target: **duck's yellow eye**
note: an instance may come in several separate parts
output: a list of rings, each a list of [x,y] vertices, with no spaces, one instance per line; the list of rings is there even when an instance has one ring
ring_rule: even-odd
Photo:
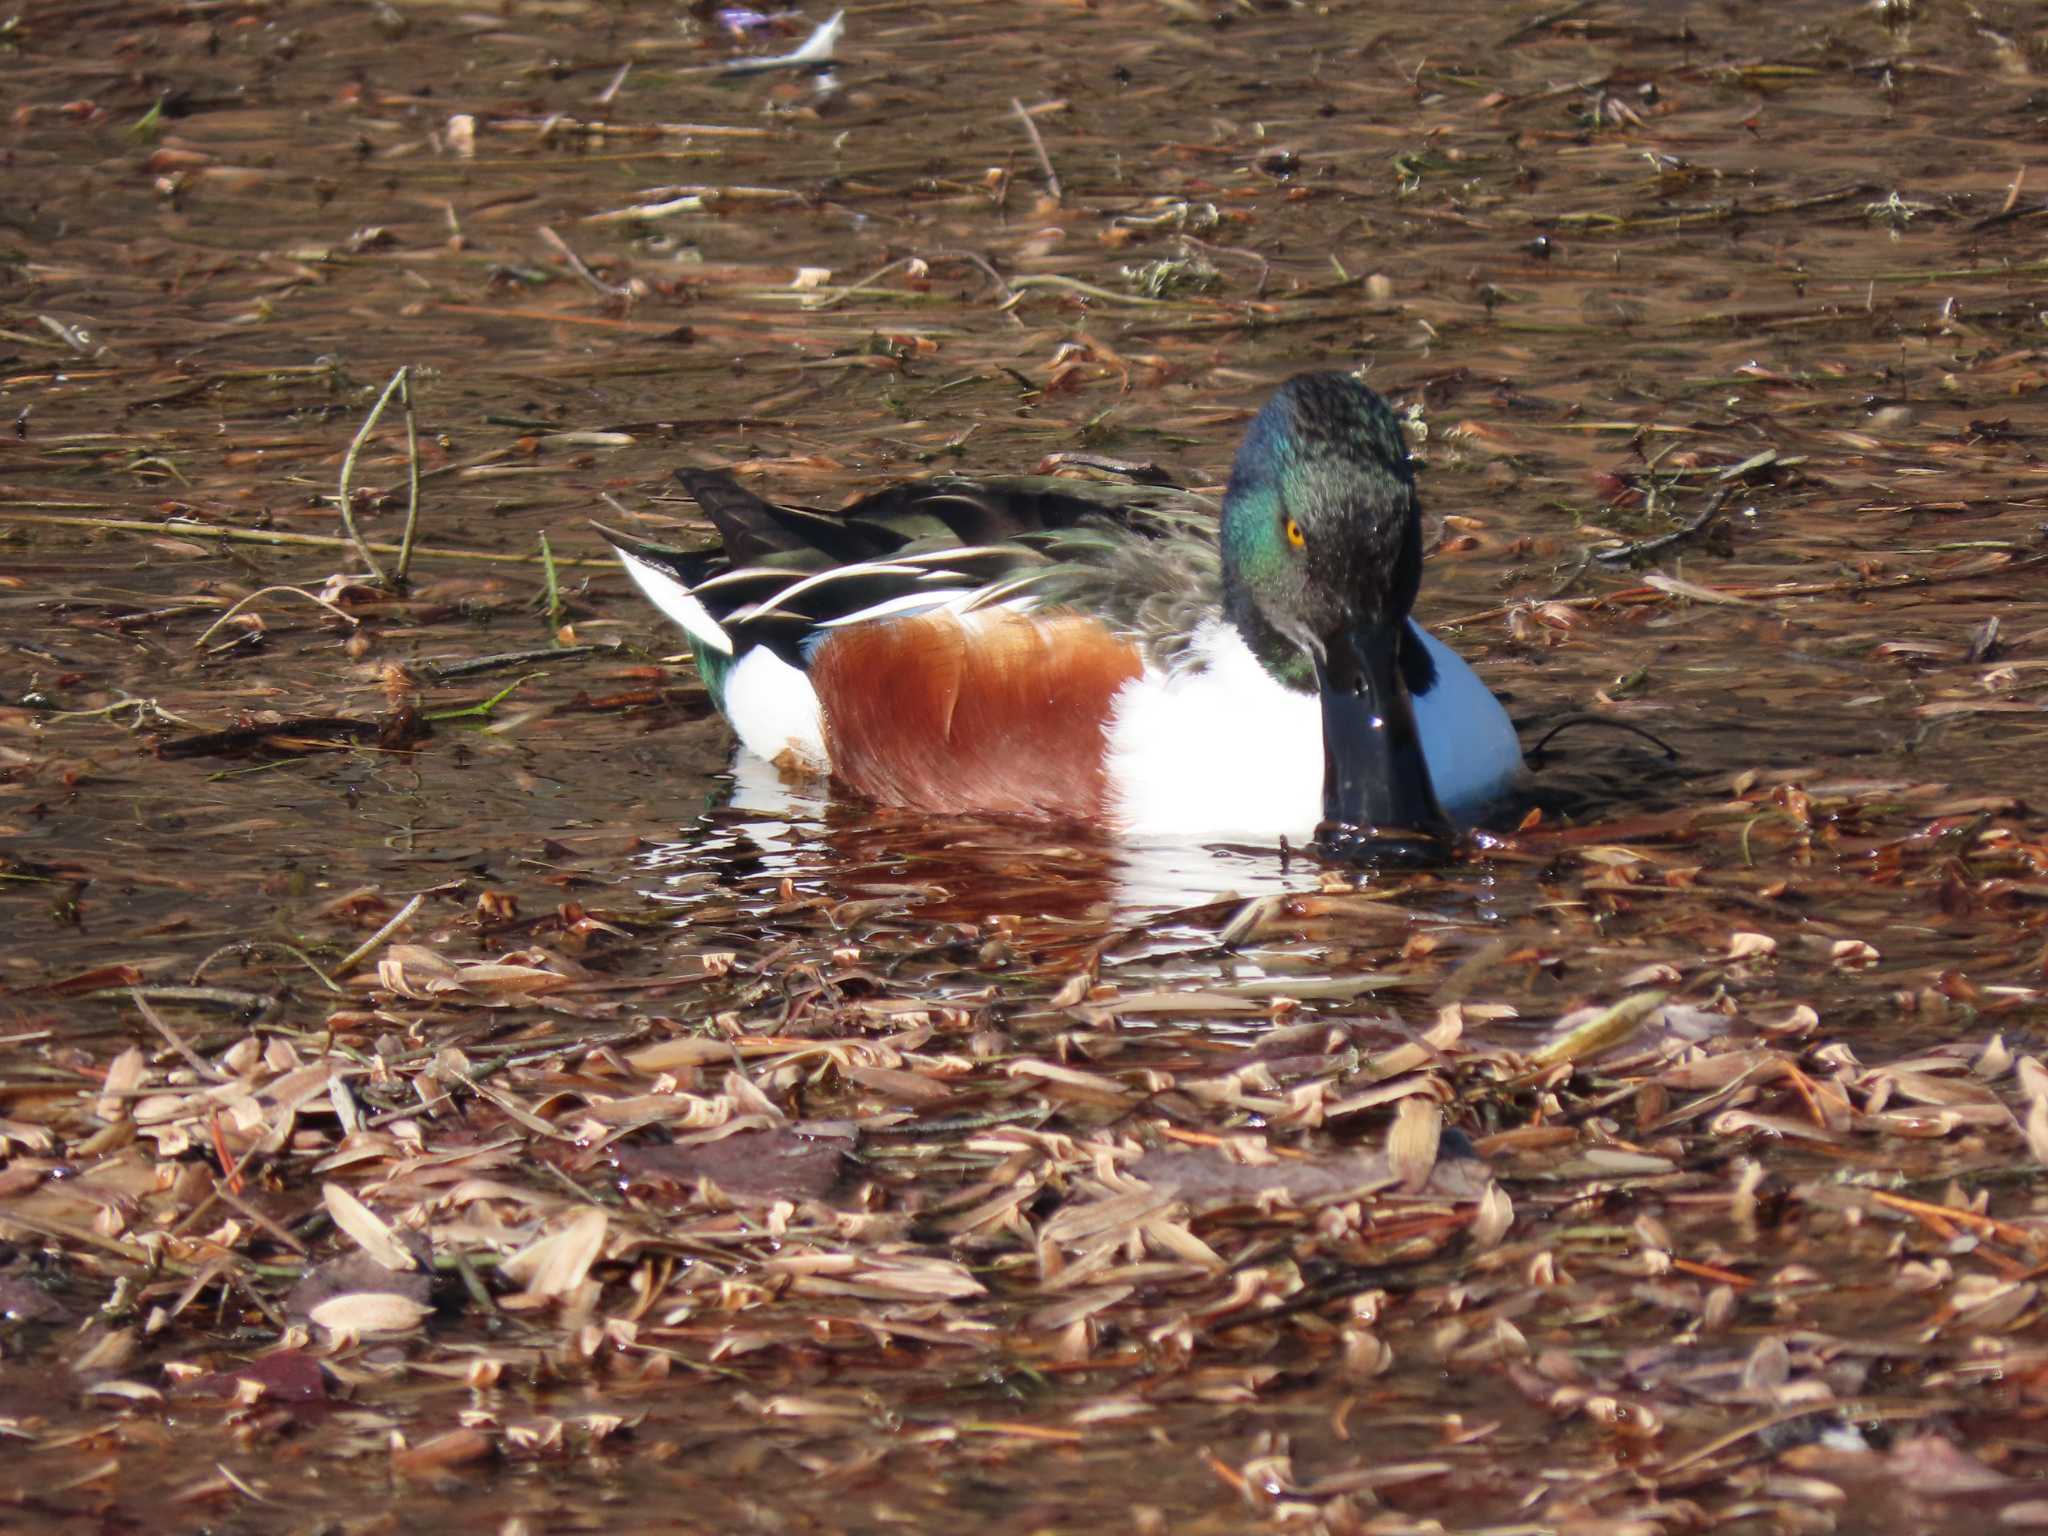
[[[1285,535],[1290,544],[1297,548],[1305,547],[1305,534],[1300,524],[1291,517],[1286,520],[1284,527]]]

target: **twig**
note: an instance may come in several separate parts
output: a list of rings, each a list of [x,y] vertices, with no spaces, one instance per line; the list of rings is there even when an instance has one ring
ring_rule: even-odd
[[[225,1079],[225,1075],[198,1055],[155,1011],[139,988],[129,988],[129,994],[145,1019],[203,1079],[217,1082]]]
[[[1609,212],[1566,212],[1555,215],[1555,222],[1565,227],[1592,232],[1616,233],[1661,228],[1678,228],[1807,211],[1875,193],[1880,189],[1876,183],[1857,183],[1810,196],[1747,204],[1734,200],[1681,208],[1669,213],[1639,217]],[[1916,279],[1935,280],[1952,274],[1922,272],[1910,275]],[[2006,274],[2019,269],[1989,269]]]
[[[383,737],[388,728],[380,722],[349,717],[295,716],[267,722],[241,725],[159,743],[156,755],[169,760],[216,755],[281,743],[312,743],[361,742]]]
[[[458,1070],[450,1074],[458,1081],[532,1133],[557,1141],[573,1141],[576,1135],[558,1128],[527,1110],[514,1099],[486,1085],[477,1074],[464,1073]]]
[[[1842,1405],[1831,1404],[1825,1409],[1799,1409],[1787,1413],[1772,1415],[1724,1434],[1689,1452],[1655,1468],[1655,1476],[1667,1479],[1679,1470],[1695,1465],[1739,1444],[1746,1439],[1762,1435],[1786,1425],[1817,1417],[1824,1413],[1832,1417],[1842,1411]]]
[[[1868,1197],[1874,1202],[1899,1211],[1956,1225],[2025,1249],[2038,1250],[2041,1240],[2038,1232],[1971,1211],[1954,1208],[1947,1205],[1914,1199],[1880,1190],[1871,1190]]]
[[[1602,74],[1548,88],[1530,95],[1502,102],[1499,111],[1515,111],[1567,97],[1597,90],[1605,87],[1613,76]]]
[[[1307,1289],[1274,1306],[1209,1321],[1207,1331],[1219,1333],[1250,1325],[1264,1324],[1376,1290],[1387,1290],[1390,1294],[1407,1295],[1420,1284],[1405,1286],[1394,1278],[1394,1272],[1441,1261],[1447,1256],[1440,1248],[1352,1271],[1341,1281]],[[1459,1219],[1455,1224],[1460,1227],[1470,1223]]]
[[[1716,492],[1703,510],[1694,520],[1666,534],[1625,544],[1616,548],[1593,550],[1589,558],[1606,563],[1626,563],[1676,545],[1702,532],[1718,514],[1732,494],[1733,488],[1729,487]]]
[[[343,973],[376,951],[395,931],[412,917],[424,903],[424,893],[410,899],[403,908],[333,968],[337,974]]]
[[[214,1181],[214,1186],[207,1196],[175,1223],[170,1230],[172,1235],[176,1235],[196,1223],[197,1219],[232,1187],[242,1187],[241,1175],[263,1145],[263,1138],[254,1138],[233,1165],[224,1169],[222,1176]]]
[[[624,123],[602,120],[585,120],[558,113],[544,116],[493,118],[491,127],[498,132],[524,132],[545,136],[551,134],[588,134],[642,141],[667,137],[765,139],[784,133],[787,129],[699,123]]]
[[[279,1002],[278,996],[225,988],[167,985],[152,985],[141,987],[111,987],[80,995],[94,997],[134,995],[164,1001],[195,1003],[211,1003],[241,1010],[274,1010]]]
[[[89,710],[55,711],[39,717],[48,722],[63,720],[109,717],[124,710],[133,709],[137,714],[131,728],[142,729],[146,721],[153,723],[165,723],[197,729],[199,723],[163,709],[156,700],[128,696],[113,704]]]
[[[2022,217],[2036,216],[2048,210],[2041,206],[2022,211],[2017,209],[2018,201],[2025,182],[2026,167],[2023,163],[2019,168],[1998,211],[1973,223],[1969,228],[1974,232],[1995,227]]]
[[[332,602],[300,588],[281,585],[263,588],[240,599],[215,619],[193,643],[194,648],[203,648],[212,636],[242,610],[267,595],[283,593],[300,596],[320,606],[353,627],[360,627],[360,621]]]
[[[445,664],[425,663],[417,669],[433,681],[444,681],[510,667],[598,654],[615,655],[625,654],[625,646],[617,644],[585,644],[573,646],[533,649],[473,658]]]
[[[599,293],[612,298],[630,300],[636,296],[630,285],[612,285],[602,279],[549,227],[541,226],[538,232],[543,241],[560,255],[575,276]]]
[[[223,1184],[218,1184],[215,1191],[224,1202],[232,1206],[265,1230],[283,1245],[303,1256],[308,1255],[308,1249],[287,1230],[257,1209],[247,1203]]]
[[[1045,1118],[1055,1112],[1046,1103],[1038,1102],[1006,1109],[936,1120],[863,1128],[862,1134],[867,1137],[924,1138],[963,1134],[1000,1125]]]
[[[1042,170],[1049,192],[1056,202],[1063,201],[1063,191],[1039,131],[1032,118],[1019,99],[1012,98],[1013,113],[1020,119]]]
[[[632,221],[648,222],[680,213],[699,211],[704,207],[704,198],[696,195],[681,195],[659,202],[638,204],[586,215],[579,222],[599,224]]]
[[[408,487],[408,507],[395,574],[396,581],[402,587],[407,583],[411,561],[414,552],[420,504],[421,475],[416,411],[410,385],[409,370],[400,370],[407,375],[401,389],[401,401],[404,412],[407,442]]]
[[[7,514],[9,522],[161,535],[170,532],[213,537],[233,542],[329,549],[359,547],[359,541],[344,537],[241,528],[189,519],[170,518],[150,520],[71,516],[10,510]],[[420,546],[414,551],[419,557],[523,565],[538,564],[538,556],[459,548]],[[607,571],[617,567],[612,559],[557,556],[556,565]],[[366,547],[381,554],[402,553],[400,545],[370,540]]]
[[[1677,749],[1650,731],[1632,723],[1603,716],[1587,714],[1574,714],[1561,719],[1530,748],[1527,756],[1534,757],[1544,754],[1554,737],[1568,729],[1580,726],[1593,726],[1625,732],[1639,737],[1660,749],[1668,760],[1677,760],[1680,755]]]
[[[1568,3],[1539,15],[1499,40],[1496,46],[1504,48],[1515,45],[1539,32],[1547,30],[1558,22],[1570,19],[1591,8],[1597,0],[1574,0]]]
[[[384,388],[348,449],[340,470],[338,496],[341,515],[350,538],[362,559],[381,585],[390,585],[389,580],[356,527],[351,508],[351,482],[357,457],[394,393],[406,379],[410,369],[402,366]]]
[[[1174,302],[1132,294],[1121,294],[1066,276],[1055,274],[1030,274],[1011,280],[1012,298],[1002,307],[1007,308],[1017,302],[1023,291],[1034,288],[1049,288],[1072,292],[1106,302],[1142,307],[1174,307]]]
[[[803,307],[809,310],[820,311],[831,309],[853,295],[871,288],[883,278],[900,269],[919,264],[923,259],[913,255],[896,260],[849,286],[839,289],[824,297],[807,297],[803,302]]]
[[[1570,592],[1584,576],[1589,569],[1593,558],[1592,552],[1589,548],[1574,567],[1546,597],[1544,601],[1556,601]]]
[[[345,991],[299,947],[282,941],[270,940],[247,940],[219,947],[205,957],[192,972],[190,983],[197,986],[206,971],[216,959],[231,953],[246,958],[252,953],[265,949],[281,950],[295,958],[313,972],[330,992],[341,993]]]
[[[1002,300],[1007,300],[1012,296],[1009,284],[998,274],[990,262],[983,256],[973,251],[961,249],[936,250],[932,253],[933,259],[949,259],[965,261],[977,267],[993,284]]]

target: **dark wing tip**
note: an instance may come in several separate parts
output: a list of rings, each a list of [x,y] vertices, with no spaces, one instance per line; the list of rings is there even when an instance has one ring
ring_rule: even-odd
[[[687,550],[647,540],[597,522],[593,519],[588,523],[626,560],[658,569],[692,587],[725,565],[722,552],[716,549]]]
[[[642,542],[632,536],[591,519],[587,523],[615,548],[624,553],[634,553]]]
[[[679,466],[672,471],[673,476],[695,498],[702,500],[706,494],[715,497],[726,494],[757,501],[728,471],[687,466]]]

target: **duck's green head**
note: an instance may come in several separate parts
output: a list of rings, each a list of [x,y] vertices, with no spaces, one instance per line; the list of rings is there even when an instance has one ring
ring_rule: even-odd
[[[1363,622],[1399,622],[1413,605],[1421,570],[1420,510],[1398,421],[1383,399],[1347,374],[1317,373],[1296,376],[1283,385],[1254,418],[1238,450],[1227,487],[1221,533],[1230,613],[1270,669],[1297,688],[1309,689],[1311,658]]]
[[[1406,625],[1422,573],[1420,506],[1398,421],[1381,397],[1345,373],[1313,373],[1290,378],[1255,417],[1236,455],[1226,492],[1221,534],[1226,610],[1266,669],[1288,687],[1320,694],[1325,718],[1325,820],[1348,827],[1393,827],[1437,832],[1446,825],[1424,763],[1403,671],[1414,643]]]

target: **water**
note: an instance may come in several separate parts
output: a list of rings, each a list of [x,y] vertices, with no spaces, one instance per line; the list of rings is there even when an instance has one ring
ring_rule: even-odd
[[[2043,32],[2026,6],[1217,7],[1104,2],[857,7],[829,77],[713,69],[805,34],[737,45],[696,7],[88,6],[0,28],[10,103],[0,218],[0,713],[0,1138],[0,1399],[21,1522],[57,1531],[146,1518],[180,1529],[927,1529],[1398,1529],[1708,1518],[1909,1531],[2030,1492],[2038,1224],[2026,1074],[2042,1017],[2041,485]],[[1061,452],[1152,462],[1213,491],[1250,410],[1291,371],[1354,365],[1412,416],[1434,546],[1421,611],[1537,733],[1573,713],[1644,726],[1678,750],[1575,727],[1473,857],[1445,871],[1335,877],[1266,849],[1124,848],[1079,829],[877,813],[732,766],[723,726],[585,520],[699,534],[673,465],[727,464],[762,493],[823,506],[935,469],[1027,470]],[[433,1244],[445,1276],[425,1324],[361,1344],[311,1332],[332,1405],[236,1404],[181,1384],[295,1343],[294,1278],[350,1250],[322,1195],[330,1181]],[[344,547],[228,540],[222,529],[337,539],[340,464],[379,390],[404,365],[417,399],[424,546],[404,595],[328,579],[362,566]],[[610,1225],[585,1284],[528,1301],[494,1263],[595,1207]],[[794,1158],[786,1204],[705,1196],[689,1170],[737,1124]],[[450,963],[509,960],[520,976],[431,993],[348,953],[420,897],[397,940]],[[1559,1022],[1659,990],[1676,1006],[1588,1065],[1531,1064]],[[363,536],[393,543],[405,520],[405,428],[391,412],[353,468]],[[1427,1188],[1333,1201],[1313,1178],[1385,1183],[1405,1096],[1449,1127]],[[174,1145],[106,1087],[132,1045],[146,1098],[213,1093]],[[333,1061],[361,1121],[316,1095],[281,1134],[276,1084]],[[150,751],[266,712],[299,724],[232,752]],[[404,706],[441,718],[423,739],[335,743],[318,721],[390,722]],[[433,668],[560,641],[606,648],[442,677]],[[1671,533],[1726,496],[1699,535],[1615,564],[1591,552]],[[1514,1209],[1489,1243],[1477,1198],[1490,1176]],[[541,536],[557,564],[560,612],[544,614]]]

